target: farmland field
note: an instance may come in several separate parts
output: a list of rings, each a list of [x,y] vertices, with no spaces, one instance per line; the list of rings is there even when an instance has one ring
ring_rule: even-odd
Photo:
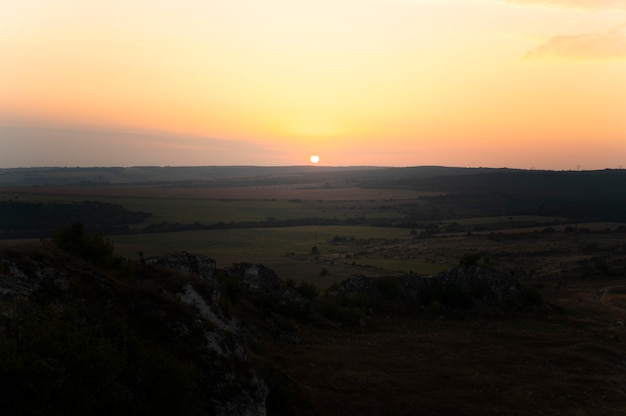
[[[490,252],[493,261],[510,256],[501,250],[527,250],[526,244],[544,245],[549,239],[548,234],[540,241],[531,234],[550,228],[559,234],[558,241],[571,236],[562,233],[569,226],[585,228],[582,222],[569,220],[566,216],[537,212],[537,207],[526,213],[522,208],[526,203],[514,202],[506,215],[492,215],[504,210],[503,206],[491,211],[489,199],[457,194],[454,206],[448,207],[449,201],[441,198],[447,193],[434,190],[416,190],[405,187],[363,188],[329,178],[316,182],[304,177],[295,177],[280,183],[281,178],[273,179],[277,183],[261,186],[222,186],[218,184],[146,184],[107,186],[10,187],[0,188],[0,201],[16,201],[45,204],[79,204],[85,201],[97,201],[122,207],[131,212],[148,213],[141,221],[128,224],[124,233],[106,232],[107,238],[114,242],[119,254],[136,259],[140,251],[146,257],[182,250],[215,258],[220,268],[236,262],[264,263],[283,277],[312,282],[321,289],[356,274],[379,275],[413,272],[425,275],[431,275],[456,264],[460,256],[471,251]],[[462,238],[467,233],[484,234],[488,237],[480,239]],[[486,204],[482,215],[475,215],[477,202]],[[614,222],[598,226],[615,230],[622,223]],[[528,237],[503,239],[502,234],[524,235]],[[517,268],[512,255],[505,266]],[[467,201],[468,211],[462,201]]]
[[[381,214],[379,207],[389,200],[398,202],[411,198],[416,198],[437,193],[391,190],[382,192],[378,190],[342,189],[282,189],[274,187],[236,188],[210,188],[206,189],[188,188],[126,188],[79,187],[71,188],[0,188],[0,199],[39,202],[78,202],[86,200],[92,200],[121,205],[130,210],[148,212],[153,215],[144,225],[164,222],[194,223],[192,222],[208,223],[250,221],[261,221],[270,218],[285,220],[311,217],[326,218],[344,218],[350,216],[383,216],[393,218],[399,217],[398,213],[387,210]]]
[[[533,258],[521,265],[516,261],[514,252],[550,251],[560,244],[567,244],[566,254],[575,249],[577,235],[564,231],[593,230],[617,230],[624,222],[585,222],[569,215],[590,212],[590,208],[577,205],[580,195],[573,196],[556,189],[548,197],[523,191],[536,181],[535,173],[527,172],[528,179],[518,178],[519,186],[486,193],[482,188],[494,185],[484,176],[469,189],[464,183],[478,176],[461,176],[457,186],[452,176],[440,176],[439,181],[418,186],[419,179],[402,179],[402,175],[413,175],[410,170],[333,173],[329,172],[254,177],[234,176],[200,180],[201,168],[192,182],[169,182],[161,175],[157,182],[70,186],[17,186],[0,188],[0,202],[16,201],[41,204],[80,204],[84,201],[96,201],[122,207],[129,212],[119,218],[141,218],[137,221],[102,229],[103,233],[115,243],[119,254],[130,257],[158,255],[180,250],[203,254],[216,259],[221,268],[236,262],[263,263],[285,277],[313,282],[320,287],[346,278],[353,274],[379,275],[411,272],[430,275],[456,264],[462,254],[473,251],[489,253],[492,262],[507,260],[503,265],[512,269],[527,269]],[[501,176],[496,172],[492,177],[511,187],[511,175]],[[591,218],[613,215],[614,207],[605,214],[600,211]],[[589,190],[595,194],[606,180]],[[173,178],[182,179],[181,171],[173,171]],[[97,229],[97,225],[87,222],[85,227]],[[120,172],[102,171],[103,176]],[[130,214],[139,212],[147,214],[139,217]]]
[[[172,251],[182,250],[206,255],[217,260],[219,268],[238,262],[262,263],[275,270],[282,276],[300,280],[309,280],[319,284],[342,280],[354,273],[361,273],[378,275],[387,272],[412,271],[426,274],[446,268],[447,264],[410,259],[405,261],[378,258],[374,255],[358,259],[356,254],[366,246],[382,247],[390,241],[402,241],[411,239],[408,230],[399,228],[388,228],[365,226],[303,226],[274,228],[218,230],[200,230],[180,232],[147,234],[137,234],[110,236],[120,254],[134,258],[140,250],[146,256],[162,255]],[[332,277],[319,278],[320,271],[326,267]],[[313,247],[317,247],[317,254],[312,254]]]

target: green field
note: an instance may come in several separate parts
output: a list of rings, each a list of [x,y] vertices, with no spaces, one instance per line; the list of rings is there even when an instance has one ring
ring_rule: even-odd
[[[395,259],[369,258],[350,259],[344,256],[359,250],[363,246],[391,240],[406,240],[411,238],[407,229],[364,226],[300,226],[298,227],[190,231],[180,232],[110,236],[119,254],[136,259],[140,250],[146,257],[165,254],[173,251],[182,250],[206,255],[216,260],[220,268],[238,262],[262,263],[276,271],[281,277],[313,282],[322,288],[358,273],[379,275],[388,272],[406,272],[411,271],[428,275],[444,269],[448,266],[411,259],[404,261]],[[311,254],[314,246],[318,247],[318,255]],[[320,276],[321,269],[327,269],[328,275]],[[332,242],[340,237],[341,243]]]
[[[283,278],[311,282],[322,289],[356,274],[377,276],[411,272],[429,276],[451,266],[456,259],[440,255],[426,256],[418,243],[420,238],[461,234],[480,229],[521,229],[551,222],[565,224],[565,218],[530,215],[463,217],[463,204],[454,207],[456,216],[445,217],[446,209],[441,209],[441,217],[433,216],[439,200],[416,197],[408,200],[403,190],[386,190],[384,195],[356,188],[315,190],[315,197],[301,197],[303,191],[298,188],[277,191],[273,188],[231,188],[230,198],[221,198],[219,188],[135,187],[119,187],[67,188],[28,188],[0,193],[0,199],[39,202],[69,202],[96,201],[123,206],[126,210],[150,213],[151,217],[141,223],[128,224],[132,234],[106,235],[116,246],[117,253],[136,260],[140,251],[145,258],[180,250],[203,254],[215,259],[220,269],[239,262],[261,263],[274,270]],[[360,225],[326,225],[278,227],[280,221],[290,221],[294,224],[310,223],[310,218],[345,220],[344,224],[364,224]],[[397,225],[406,219],[413,221],[415,230],[407,228],[375,227],[371,225]],[[151,229],[176,232],[141,233],[143,227],[157,225]],[[220,229],[200,229],[216,224],[220,224]],[[432,233],[428,225],[436,225]],[[254,226],[265,228],[242,228]]]
[[[455,222],[461,225],[471,225],[494,224],[504,224],[513,222],[518,223],[537,223],[559,221],[567,221],[564,218],[528,215],[516,215],[512,216],[485,217],[463,218],[450,221],[450,222]]]
[[[93,200],[122,206],[131,211],[149,212],[153,216],[141,224],[134,224],[131,228],[136,230],[148,225],[166,222],[171,223],[190,224],[194,223],[209,224],[252,221],[265,221],[269,219],[284,220],[294,220],[303,218],[344,219],[349,217],[388,218],[400,218],[400,214],[393,212],[380,212],[377,208],[377,204],[371,201],[354,203],[331,201],[311,201],[264,199],[228,199],[153,197],[71,195],[38,193],[2,193],[1,199],[15,199],[25,202],[79,202],[87,200]]]
[[[320,252],[337,251],[339,246],[328,241],[337,236],[353,237],[357,239],[387,239],[408,237],[408,233],[406,229],[363,226],[302,226],[298,227],[246,229],[214,230],[202,230],[166,233],[142,234],[111,236],[121,254],[128,255],[136,255],[137,251],[142,251],[146,256],[164,254],[177,249],[206,254],[217,259],[226,259],[227,262],[242,261],[254,262],[266,259],[294,255],[310,254],[313,246],[317,246]]]

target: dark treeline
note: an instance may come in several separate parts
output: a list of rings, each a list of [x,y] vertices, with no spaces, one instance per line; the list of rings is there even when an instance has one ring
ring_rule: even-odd
[[[408,168],[403,174],[380,181],[379,185],[391,185],[407,187],[422,190],[461,193],[484,193],[503,192],[527,195],[531,194],[540,195],[617,195],[626,196],[626,170],[570,171],[543,171],[499,169],[484,169],[442,170],[437,174],[425,176],[420,168]]]
[[[288,227],[318,225],[373,225],[373,220],[363,217],[354,217],[342,219],[336,219],[311,217],[306,218],[278,220],[279,219],[270,219],[259,221],[221,222],[210,224],[202,224],[198,222],[187,224],[164,222],[157,224],[153,224],[146,226],[141,229],[141,233],[152,233],[181,231],[200,230],[242,229],[253,228]],[[377,219],[379,224],[385,224],[390,227],[392,223],[385,219]]]
[[[31,238],[50,237],[53,231],[76,221],[81,222],[89,232],[108,234],[125,233],[129,231],[128,225],[142,222],[152,215],[148,213],[130,211],[119,205],[93,201],[84,201],[76,203],[42,202],[26,202],[10,200],[8,201],[0,201],[0,237],[7,238]]]

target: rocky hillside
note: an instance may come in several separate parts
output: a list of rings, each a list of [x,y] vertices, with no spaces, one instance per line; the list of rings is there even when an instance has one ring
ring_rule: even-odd
[[[511,310],[540,307],[541,299],[510,276],[474,264],[429,277],[410,275],[377,279],[357,275],[321,296],[314,286],[284,280],[262,265],[240,263],[221,269],[207,256],[179,252],[157,258],[139,258],[138,262],[116,257],[104,240],[82,234],[82,228],[55,235],[55,241],[0,247],[0,386],[0,407],[9,414],[192,414],[243,415],[290,414],[298,405],[293,384],[276,366],[269,366],[256,345],[270,338],[288,344],[299,343],[302,326],[342,328],[362,326],[375,317],[392,314],[410,316],[430,310],[481,308]]]
[[[0,327],[0,378],[3,388],[0,394],[0,406],[11,414],[182,414],[261,415],[266,413],[266,402],[269,392],[267,384],[249,362],[238,321],[225,315],[219,305],[222,289],[205,267],[210,261],[200,256],[177,255],[156,262],[174,267],[180,266],[183,260],[189,261],[181,271],[172,271],[149,265],[124,264],[116,273],[96,267],[49,246],[5,247],[0,262],[0,293],[2,316]]]

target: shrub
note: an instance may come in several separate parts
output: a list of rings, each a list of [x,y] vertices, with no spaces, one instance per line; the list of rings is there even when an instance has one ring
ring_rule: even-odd
[[[321,308],[323,313],[328,319],[335,320],[352,325],[357,325],[361,319],[361,311],[358,306],[342,305],[341,301],[338,297],[330,296],[325,298]]]
[[[469,291],[463,289],[458,283],[448,282],[433,281],[430,286],[423,291],[422,296],[423,296],[422,301],[427,306],[434,304],[440,305],[449,309],[468,309],[473,305],[474,301],[472,295]]]
[[[459,260],[459,265],[466,268],[470,267],[477,264],[481,258],[482,256],[480,253],[476,252],[470,252],[463,254],[461,258]]]
[[[114,265],[116,261],[114,254],[115,248],[113,243],[98,234],[89,235],[85,233],[83,225],[78,221],[69,226],[58,230],[53,234],[52,241],[60,248],[96,265],[104,267]]]
[[[304,282],[301,282],[296,288],[296,289],[301,296],[306,299],[310,300],[314,300],[318,295],[319,291],[317,287],[312,284]]]
[[[473,304],[473,299],[470,293],[457,284],[453,283],[442,284],[439,290],[438,299],[440,303],[449,308],[454,309],[469,309]]]
[[[390,277],[383,277],[378,280],[378,287],[384,298],[388,300],[392,300],[398,297],[400,293],[400,287],[397,281]]]

